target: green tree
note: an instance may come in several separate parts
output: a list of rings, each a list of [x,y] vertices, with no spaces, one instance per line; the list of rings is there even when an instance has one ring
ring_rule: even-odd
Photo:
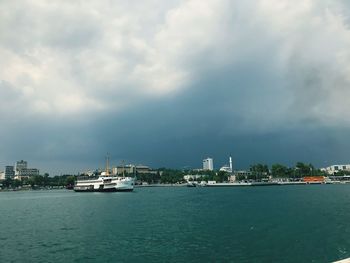
[[[250,166],[251,176],[248,176],[249,179],[252,179],[259,180],[263,178],[267,178],[269,174],[269,169],[267,165],[262,164],[258,163],[260,164],[255,164]]]
[[[312,164],[306,164],[302,162],[297,162],[296,166],[295,164],[294,174],[296,177],[300,177],[309,176],[313,175],[314,168]]]
[[[281,164],[273,164],[271,168],[271,173],[273,177],[278,178],[284,178],[289,177],[290,173],[289,168]]]
[[[12,182],[12,187],[15,187],[16,188],[22,185],[22,182],[20,180],[16,179],[15,178]]]
[[[74,185],[76,179],[75,176],[67,176],[65,179],[64,185]]]
[[[250,179],[245,176],[247,175],[239,174],[237,175],[236,176],[236,180],[238,181],[242,181],[248,179]]]
[[[218,182],[223,182],[228,181],[229,173],[228,173],[224,171],[220,171],[216,174],[215,175],[213,179]]]
[[[11,178],[4,178],[6,179],[2,181],[2,184],[4,188],[8,188],[13,185],[13,179]]]
[[[171,169],[161,169],[163,170],[159,171],[161,173],[160,180],[161,183],[170,183],[172,184],[177,183],[181,183],[186,181],[183,179],[184,175],[185,175],[183,171],[179,170]]]

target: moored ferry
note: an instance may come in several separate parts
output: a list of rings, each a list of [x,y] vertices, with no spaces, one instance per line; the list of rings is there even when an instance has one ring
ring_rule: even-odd
[[[113,176],[109,174],[109,159],[107,155],[107,160],[106,171],[101,174],[98,178],[89,178],[85,179],[77,180],[73,189],[77,192],[104,192],[127,191],[133,191],[134,187],[134,177],[127,177],[123,176],[121,177],[117,176]]]
[[[133,191],[134,187],[134,178],[130,177],[105,176],[100,176],[99,178],[93,179],[81,180],[77,180],[75,185],[74,187],[74,191],[79,192],[103,192],[126,191]]]

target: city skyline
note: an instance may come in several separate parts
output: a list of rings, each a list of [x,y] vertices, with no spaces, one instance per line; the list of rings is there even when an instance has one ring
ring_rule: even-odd
[[[136,168],[143,173],[148,173],[145,171],[152,171],[151,174],[160,169],[175,169],[184,171],[188,170],[197,171],[224,171],[230,173],[237,173],[251,171],[252,167],[256,165],[267,165],[268,170],[272,171],[274,165],[281,165],[293,169],[300,163],[304,166],[304,162],[299,162],[292,165],[287,165],[284,163],[278,163],[274,162],[270,164],[262,163],[252,163],[246,167],[233,167],[232,156],[228,156],[228,162],[214,165],[214,159],[210,157],[206,157],[202,162],[202,167],[197,166],[193,167],[188,166],[178,167],[151,167],[146,164],[134,163],[130,162],[126,164],[124,160],[118,163],[114,161],[110,162],[108,166],[110,171],[114,174],[122,173],[127,170],[129,174]],[[3,171],[0,167],[0,179],[3,179],[7,177],[23,176],[27,176],[48,174],[52,176],[72,174],[86,174],[91,175],[95,172],[104,172],[107,166],[85,167],[80,170],[69,171],[59,170],[50,174],[48,169],[39,174],[39,169],[35,168],[28,168],[28,161],[23,160],[19,160],[14,163],[7,163],[4,167]],[[314,166],[315,169],[334,173],[341,170],[350,170],[350,164],[341,163],[337,163],[327,164],[327,166],[317,167]],[[5,175],[10,172],[10,168],[12,175]],[[305,165],[313,165],[310,163],[305,163]],[[111,158],[108,153],[108,158]]]
[[[350,94],[350,19],[349,4],[345,1],[324,1],[310,0],[297,3],[285,0],[233,1],[182,1],[173,0],[164,2],[150,1],[136,2],[114,1],[69,2],[13,1],[0,3],[0,106],[0,168],[21,158],[51,174],[80,171],[87,168],[103,166],[106,152],[110,152],[115,163],[127,162],[145,164],[154,167],[181,168],[187,166],[194,168],[202,167],[201,160],[209,156],[214,157],[216,168],[227,163],[228,155],[232,154],[234,167],[244,169],[255,163],[280,163],[291,166],[300,161],[324,167],[337,163],[350,163],[350,142],[348,135],[350,131],[348,98]]]

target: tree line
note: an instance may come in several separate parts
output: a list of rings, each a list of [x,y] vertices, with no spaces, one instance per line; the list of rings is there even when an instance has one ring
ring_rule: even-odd
[[[56,187],[58,186],[65,187],[68,185],[74,185],[75,181],[77,177],[76,175],[65,175],[50,177],[48,173],[43,174],[45,175],[38,175],[27,177],[29,178],[24,178],[21,180],[11,178],[7,178],[1,181],[2,188],[16,188],[26,186],[28,186],[32,188],[49,187]]]
[[[308,164],[301,162],[297,162],[294,167],[290,167],[280,164],[272,164],[271,169],[265,164],[255,164],[250,166],[249,173],[245,175],[238,175],[236,180],[246,180],[244,179],[253,180],[259,180],[272,177],[273,178],[280,178],[299,179],[303,177],[310,176],[325,176],[329,175],[324,171],[319,170],[321,169],[316,169],[312,164]],[[343,172],[344,175],[347,172]]]

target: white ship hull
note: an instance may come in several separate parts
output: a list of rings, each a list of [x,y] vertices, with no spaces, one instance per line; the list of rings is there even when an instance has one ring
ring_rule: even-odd
[[[81,180],[77,181],[74,187],[74,191],[79,192],[103,192],[126,191],[133,191],[134,187],[134,178],[130,177],[119,177],[105,176],[101,176],[95,179]]]
[[[114,180],[114,181],[116,184],[115,189],[116,187],[116,191],[133,191],[134,187],[134,178],[130,177],[116,177],[114,178],[119,178]]]

